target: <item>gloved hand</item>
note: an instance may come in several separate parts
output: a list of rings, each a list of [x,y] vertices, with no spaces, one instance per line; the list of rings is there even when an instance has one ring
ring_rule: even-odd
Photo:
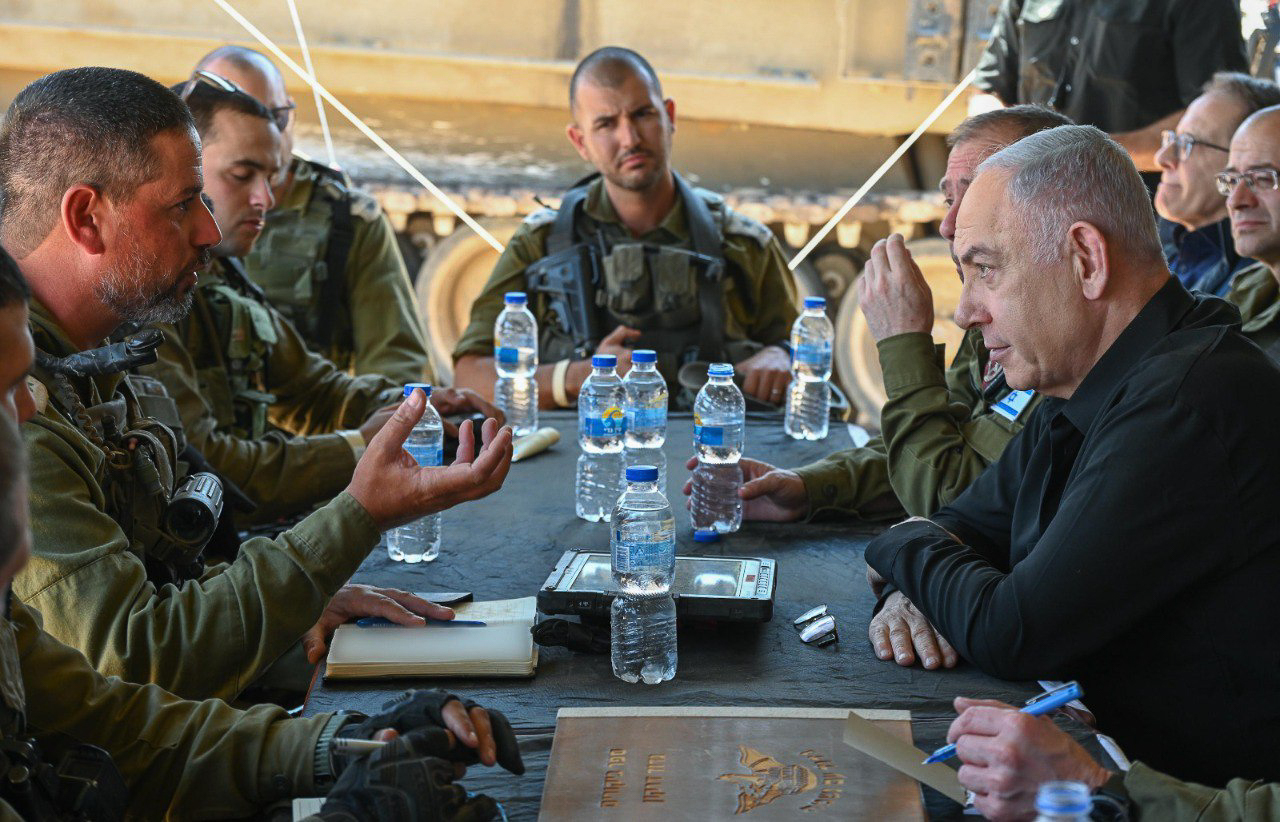
[[[354,758],[330,791],[320,812],[313,818],[325,822],[479,822],[494,819],[497,804],[488,796],[478,795],[469,798],[461,785],[453,782],[460,767],[448,759],[456,747],[449,732],[440,727],[410,732],[396,738],[375,753]]]
[[[337,736],[370,739],[379,731],[390,728],[402,734],[432,728],[446,728],[453,732],[459,743],[440,756],[465,765],[481,763],[488,765],[497,764],[517,775],[524,774],[524,767],[511,725],[502,713],[496,710],[480,708],[473,700],[463,700],[454,694],[436,689],[426,690],[409,690],[387,703],[381,713],[341,728]],[[341,775],[351,756],[336,754],[333,758],[335,773]]]

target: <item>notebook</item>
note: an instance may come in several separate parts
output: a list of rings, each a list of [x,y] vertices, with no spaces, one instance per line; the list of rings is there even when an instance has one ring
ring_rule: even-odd
[[[457,619],[484,621],[486,626],[466,627],[430,623],[421,627],[386,625],[365,627],[353,624],[342,625],[335,632],[328,657],[326,678],[338,678],[495,676],[526,677],[534,675],[537,662],[537,648],[530,633],[536,617],[536,597],[464,603],[454,606]]]

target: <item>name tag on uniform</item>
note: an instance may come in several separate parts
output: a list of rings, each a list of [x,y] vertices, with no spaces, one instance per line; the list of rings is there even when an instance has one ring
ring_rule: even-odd
[[[993,406],[993,410],[1000,415],[1011,421],[1015,421],[1031,401],[1035,394],[1034,390],[1013,390]]]

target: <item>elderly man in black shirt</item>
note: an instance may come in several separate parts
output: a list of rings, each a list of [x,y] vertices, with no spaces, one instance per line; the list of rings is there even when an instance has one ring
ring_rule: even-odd
[[[1280,431],[1273,412],[1280,404],[1280,371],[1239,332],[1238,313],[1219,299],[1191,295],[1167,271],[1141,180],[1121,147],[1091,126],[1064,126],[1027,137],[984,161],[960,208],[954,246],[965,279],[956,321],[981,330],[992,360],[1003,365],[1010,387],[1035,389],[1048,397],[1001,457],[961,497],[928,520],[910,519],[873,540],[865,553],[872,579],[899,608],[908,599],[965,658],[993,675],[1011,679],[1072,678],[1080,680],[1101,728],[1115,735],[1128,752],[1178,777],[1220,786],[1233,776],[1280,779],[1280,655],[1273,646],[1280,620],[1273,598],[1280,589]],[[899,635],[894,646],[901,660],[911,637]]]
[[[976,87],[997,96],[1004,104],[1035,103],[1051,106],[1078,123],[1094,125],[1112,134],[1144,172],[1159,172],[1154,156],[1160,145],[1160,131],[1174,128],[1182,112],[1216,71],[1243,71],[1247,69],[1238,0],[1004,0],[996,16],[992,39],[977,68]]]

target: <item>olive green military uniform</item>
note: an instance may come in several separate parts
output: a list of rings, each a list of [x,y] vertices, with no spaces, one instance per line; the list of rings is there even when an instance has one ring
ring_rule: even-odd
[[[888,337],[877,344],[888,397],[881,414],[882,434],[863,447],[838,452],[819,462],[797,469],[805,484],[812,513],[838,512],[870,517],[905,513],[927,517],[953,500],[996,459],[1028,419],[1040,395],[1010,391],[998,366],[990,366],[980,333],[975,329],[966,334],[950,368],[944,369],[942,349],[925,333],[908,333]],[[895,495],[902,508],[884,504]]]
[[[1258,263],[1237,273],[1226,299],[1239,308],[1242,316],[1242,332],[1260,347],[1276,362],[1280,364],[1280,287],[1270,269],[1264,263]]]
[[[602,303],[612,318],[620,318],[644,331],[684,333],[699,326],[698,286],[693,268],[655,268],[652,278],[639,267],[621,263],[621,249],[641,254],[641,244],[688,249],[693,246],[685,204],[679,194],[671,211],[658,227],[638,238],[631,237],[608,198],[602,181],[598,178],[589,185],[582,208],[582,220],[592,232],[602,235],[613,252],[604,264],[607,295]],[[794,284],[778,243],[767,227],[728,208],[718,195],[696,188],[721,231],[723,256],[730,271],[720,282],[725,306],[724,344],[730,359],[738,362],[762,346],[786,342],[797,314]],[[492,356],[494,323],[503,306],[505,291],[529,291],[525,275],[527,267],[547,255],[547,240],[557,213],[545,208],[529,216],[513,236],[481,294],[473,304],[470,321],[453,352],[455,361],[465,355]],[[572,357],[572,339],[557,332],[546,294],[529,293],[529,305],[539,325],[541,363]],[[636,347],[659,348],[659,369],[665,364],[661,346],[642,340]],[[653,329],[645,327],[639,317],[648,315]],[[663,371],[672,386],[675,375]],[[601,336],[614,329],[605,326]]]
[[[186,702],[154,685],[133,684],[99,674],[78,651],[61,643],[43,630],[38,612],[14,601],[9,619],[0,618],[0,690],[5,716],[0,735],[11,738],[34,738],[39,745],[59,735],[104,748],[111,756],[130,790],[129,817],[142,819],[241,818],[279,799],[317,794],[313,772],[314,752],[322,730],[332,714],[290,720],[282,709],[266,705],[238,711],[221,701]],[[234,641],[235,612],[222,614],[229,643]],[[0,799],[0,820],[21,819],[12,807]],[[188,652],[194,657],[200,652],[193,646]],[[16,726],[24,715],[25,730]]]
[[[269,300],[294,324],[309,347],[353,374],[382,374],[399,383],[433,381],[419,307],[390,222],[372,196],[350,187],[338,174],[311,162],[294,158],[292,185],[266,217],[264,230],[245,262],[251,278],[264,289]],[[344,198],[349,205],[352,234],[340,287],[327,290],[328,265],[326,258],[334,233],[334,210]],[[339,303],[327,313],[321,303],[327,294],[336,294]],[[326,316],[333,321],[329,328],[323,323]]]
[[[135,682],[152,682],[186,698],[233,698],[300,639],[378,541],[380,533],[363,507],[345,492],[276,539],[254,538],[243,543],[235,562],[203,568],[180,565],[156,557],[158,515],[174,484],[170,453],[156,455],[157,471],[143,472],[137,464],[149,453],[168,450],[163,432],[129,406],[127,421],[112,427],[126,434],[141,430],[145,436],[110,438],[102,425],[92,425],[95,407],[121,394],[124,377],[120,374],[43,386],[51,398],[22,429],[30,463],[30,500],[34,545],[32,560],[14,582],[15,593],[47,616],[47,629],[54,637],[82,651],[99,671]],[[32,301],[32,330],[37,348],[57,357],[75,349],[39,301]],[[79,408],[68,414],[53,397],[72,391]]]
[[[375,410],[399,399],[403,386],[377,375],[351,377],[328,360],[308,350],[298,331],[243,276],[234,261],[219,259],[200,277],[190,315],[175,326],[161,326],[166,338],[158,362],[139,370],[162,381],[177,404],[189,440],[223,476],[237,485],[260,506],[253,519],[266,522],[296,512],[333,496],[349,482],[357,458],[348,438],[336,431],[358,427]]]
[[[1150,768],[1137,761],[1123,777],[1122,785],[1133,806],[1133,819],[1142,822],[1274,822],[1280,818],[1280,785],[1239,779],[1231,780],[1224,789],[1218,789],[1181,781]]]

